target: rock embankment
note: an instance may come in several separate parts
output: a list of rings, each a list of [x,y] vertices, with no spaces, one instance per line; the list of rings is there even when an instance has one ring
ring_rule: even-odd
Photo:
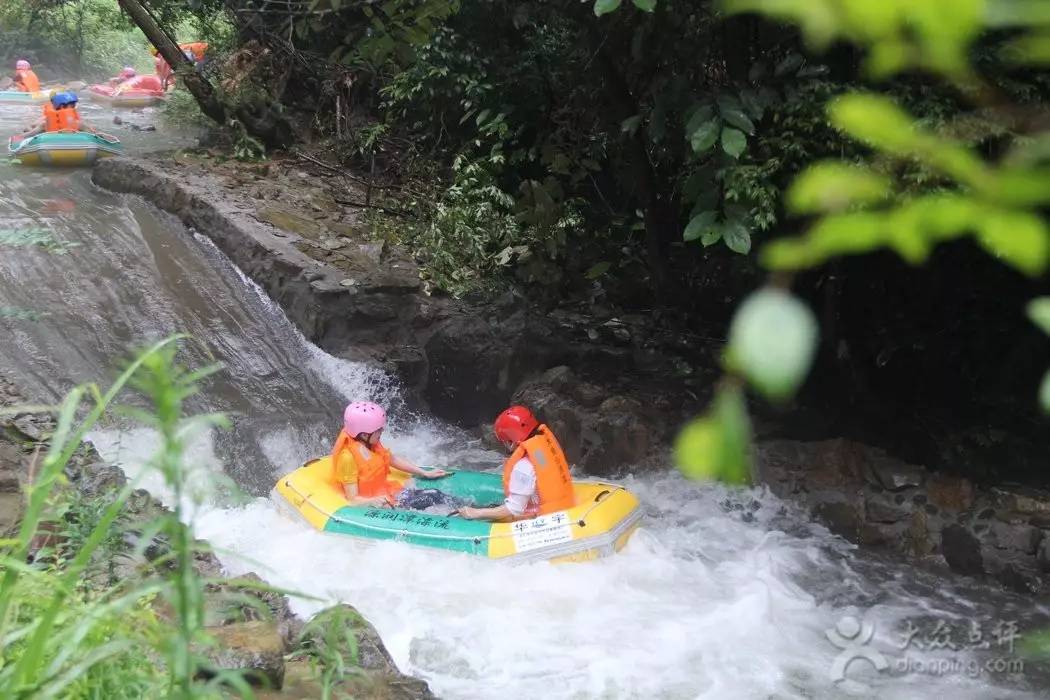
[[[888,549],[903,555],[941,561],[957,573],[990,577],[1017,591],[1041,594],[1050,593],[1050,492],[1018,485],[980,486],[961,476],[932,472],[923,466],[904,463],[878,448],[842,439],[808,442],[777,440],[758,445],[759,478],[777,495],[801,503],[834,532],[858,544]]]
[[[308,339],[335,356],[377,362],[400,377],[409,394],[424,403],[433,415],[468,428],[488,424],[515,397],[552,411],[566,428],[559,433],[578,468],[591,475],[606,475],[643,465],[657,445],[665,444],[686,416],[695,415],[712,381],[698,366],[717,367],[697,360],[718,353],[717,346],[639,316],[609,317],[561,309],[545,312],[510,292],[492,303],[476,304],[431,295],[421,282],[419,266],[403,248],[370,238],[366,227],[289,165],[267,163],[265,175],[244,169],[227,172],[172,159],[157,162],[122,158],[98,163],[92,181],[109,190],[138,195],[213,241],[241,270],[264,289]]]
[[[205,630],[212,641],[200,649],[216,670],[241,670],[251,682],[268,689],[262,697],[310,700],[324,695],[318,669],[340,668],[333,678],[333,691],[356,697],[379,697],[394,700],[415,700],[433,697],[424,681],[400,673],[374,628],[353,607],[341,604],[322,612],[306,625],[292,614],[287,596],[270,590],[256,574],[225,580],[221,565],[205,543],[195,557],[196,572],[208,583],[205,592]],[[116,525],[121,535],[116,551],[102,547],[85,575],[85,583],[99,592],[155,577],[170,563],[170,548],[161,535],[142,543],[142,534],[165,508],[142,489],[133,493]],[[32,479],[55,425],[48,413],[26,412],[0,416],[0,539],[17,528],[24,510],[25,488]],[[106,464],[90,446],[85,445],[76,453],[66,469],[67,488],[75,490],[78,498],[107,500],[127,482],[119,468]],[[31,556],[38,557],[63,543],[65,527],[61,520],[76,516],[70,511],[46,517],[32,543]],[[24,396],[14,384],[0,374],[0,408],[27,406]],[[324,648],[324,640],[339,639],[358,652],[355,657],[335,659],[336,650]],[[167,613],[160,603],[156,613],[163,618]]]

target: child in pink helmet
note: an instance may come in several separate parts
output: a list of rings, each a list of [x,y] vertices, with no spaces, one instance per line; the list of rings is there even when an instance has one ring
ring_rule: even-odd
[[[392,479],[391,468],[425,479],[434,479],[446,476],[447,472],[437,469],[427,471],[392,454],[379,440],[386,423],[386,415],[383,408],[372,402],[353,402],[344,410],[344,426],[332,450],[332,463],[334,480],[341,485],[348,500],[354,505],[393,506],[404,487],[404,480]]]

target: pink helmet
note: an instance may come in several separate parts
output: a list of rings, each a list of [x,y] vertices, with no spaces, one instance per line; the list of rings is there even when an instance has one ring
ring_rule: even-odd
[[[16,70],[31,70],[31,65],[27,60],[21,59],[16,62]]]
[[[133,77],[137,75],[136,69],[130,66],[125,66],[121,71],[119,75],[124,78],[128,78]]]
[[[383,408],[373,402],[353,402],[347,406],[344,412],[344,429],[349,436],[354,437],[363,433],[372,433],[384,427],[386,422],[386,415]]]

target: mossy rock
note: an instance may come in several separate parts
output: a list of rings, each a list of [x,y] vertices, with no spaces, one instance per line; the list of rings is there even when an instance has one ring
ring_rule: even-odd
[[[403,674],[397,667],[374,627],[353,606],[342,604],[321,611],[304,626],[296,652],[297,657],[311,659],[319,668],[319,673],[330,672],[333,681],[351,697],[388,698],[392,700],[433,697],[424,681]]]

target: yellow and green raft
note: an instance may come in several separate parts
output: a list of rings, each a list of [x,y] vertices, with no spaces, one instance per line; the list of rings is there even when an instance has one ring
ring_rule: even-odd
[[[50,91],[44,91],[30,92],[11,90],[0,91],[0,103],[5,104],[41,104],[49,100]]]
[[[307,463],[279,480],[276,486],[276,493],[317,530],[369,540],[397,540],[414,545],[465,553],[493,559],[521,561],[539,560],[566,561],[585,561],[613,554],[622,548],[638,525],[642,515],[638,499],[620,485],[587,481],[574,482],[577,505],[570,509],[523,520],[495,523],[435,515],[417,511],[350,505],[339,487],[333,482],[330,458],[324,457]],[[423,482],[426,488],[434,488],[477,505],[490,505],[503,501],[502,479],[499,474],[453,470],[448,477]]]
[[[24,165],[39,166],[75,167],[90,165],[102,158],[119,155],[124,151],[119,140],[112,136],[87,132],[60,131],[43,133],[20,140],[13,136],[9,143],[9,155]]]

